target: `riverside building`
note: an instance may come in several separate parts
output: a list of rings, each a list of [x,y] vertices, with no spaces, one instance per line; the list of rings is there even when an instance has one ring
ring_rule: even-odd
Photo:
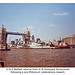
[[[69,45],[75,45],[75,34],[71,37],[67,37],[62,39],[62,41],[68,44]]]

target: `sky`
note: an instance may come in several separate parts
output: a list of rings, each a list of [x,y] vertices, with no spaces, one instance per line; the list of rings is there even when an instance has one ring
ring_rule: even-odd
[[[61,38],[63,38],[73,36],[71,35],[75,34],[75,3],[19,3],[21,4],[17,3],[0,3],[0,28],[3,23],[4,27],[6,27],[7,31],[12,32],[17,32],[24,33],[24,32],[26,29],[27,27],[31,33],[31,35],[34,35],[36,40],[37,37],[38,38],[39,38],[44,41],[47,40],[51,40],[52,42],[55,38],[55,40],[59,40],[61,36]],[[17,38],[22,38],[22,36],[20,36],[8,35],[8,42],[10,37],[11,39],[12,40],[13,40]]]

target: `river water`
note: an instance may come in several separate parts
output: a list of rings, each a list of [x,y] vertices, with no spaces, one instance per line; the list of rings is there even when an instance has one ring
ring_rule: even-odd
[[[75,67],[75,48],[71,49],[12,49],[9,51],[0,51],[0,58],[2,58],[2,60],[0,60],[4,62],[4,66],[7,67]]]

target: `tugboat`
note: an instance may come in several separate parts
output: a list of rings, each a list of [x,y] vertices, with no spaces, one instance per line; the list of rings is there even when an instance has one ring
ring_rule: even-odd
[[[59,49],[70,48],[70,46],[65,43],[60,43],[59,45],[55,47],[55,49]]]

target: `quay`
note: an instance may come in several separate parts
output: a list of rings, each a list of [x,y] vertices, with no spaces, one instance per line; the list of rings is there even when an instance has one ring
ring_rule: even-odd
[[[0,67],[4,67],[4,62],[0,62]]]
[[[0,62],[0,67],[2,67],[1,63]]]

